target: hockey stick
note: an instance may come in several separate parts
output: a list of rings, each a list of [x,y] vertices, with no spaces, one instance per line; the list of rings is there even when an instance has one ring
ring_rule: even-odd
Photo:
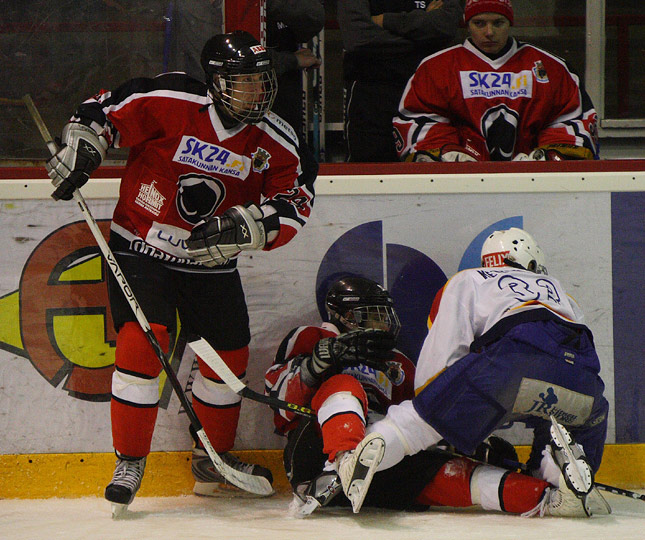
[[[127,281],[78,188],[73,193],[73,198],[77,202],[90,229],[103,255],[136,317],[147,339],[159,360],[197,435],[204,446],[216,469],[221,473],[224,478],[243,490],[260,495],[268,495],[274,493],[271,485],[266,478],[245,473],[232,468],[215,452],[192,406],[188,400],[175,373],[139,305]],[[23,99],[32,116],[52,155],[56,155],[58,148],[28,93]]]
[[[312,71],[313,112],[312,113],[313,118],[312,139],[313,152],[317,161],[319,161],[321,152],[320,139],[321,104],[321,77],[320,73],[321,67],[319,66]],[[320,53],[320,35],[318,34],[312,38],[312,51],[318,58]]]
[[[640,500],[645,501],[645,495],[632,491],[608,485],[596,482],[594,484],[598,489],[609,492],[613,494],[624,496],[631,498]]]
[[[291,403],[255,392],[247,386],[233,373],[213,347],[205,340],[205,339],[201,338],[200,339],[187,343],[193,350],[223,381],[227,386],[240,396],[278,408],[289,411],[299,415],[311,418],[316,418],[315,412],[311,409],[304,406]]]

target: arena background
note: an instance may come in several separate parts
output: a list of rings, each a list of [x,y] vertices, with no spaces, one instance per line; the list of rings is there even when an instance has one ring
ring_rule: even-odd
[[[645,317],[645,160],[599,162],[472,164],[322,164],[317,186],[318,195],[310,222],[290,244],[273,252],[243,253],[239,264],[250,309],[252,336],[248,386],[262,392],[264,373],[282,336],[295,325],[319,323],[322,293],[329,280],[342,271],[361,274],[381,282],[391,290],[405,326],[400,347],[414,358],[423,339],[427,314],[435,291],[456,271],[475,265],[484,236],[493,229],[517,225],[531,231],[546,253],[549,272],[558,278],[584,309],[598,349],[611,407],[607,450],[598,480],[623,487],[645,487],[645,413],[642,322]],[[3,438],[0,442],[0,498],[100,495],[114,468],[109,415],[109,397],[115,337],[109,321],[104,269],[95,242],[76,204],[50,200],[51,186],[43,168],[6,168],[0,168],[0,405]],[[173,495],[191,492],[189,422],[162,376],[161,407],[141,495]],[[245,399],[235,451],[270,466],[278,478],[278,489],[286,486],[280,459],[283,440],[273,433],[270,408]],[[118,191],[120,167],[104,167],[83,190],[94,215],[106,234]],[[193,357],[178,332],[172,362],[188,394]],[[501,432],[525,454],[530,435],[517,427]]]

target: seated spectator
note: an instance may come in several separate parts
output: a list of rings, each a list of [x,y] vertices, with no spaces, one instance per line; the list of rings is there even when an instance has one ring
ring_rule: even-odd
[[[343,63],[345,94],[345,135],[347,146],[347,162],[389,162],[398,160],[392,133],[392,117],[396,114],[401,95],[407,82],[422,59],[452,43],[463,15],[462,3],[458,0],[410,0],[377,2],[373,0],[338,0],[337,15],[344,48]]]
[[[424,59],[406,87],[400,103],[398,115],[393,120],[397,151],[400,159],[407,161],[482,161],[598,159],[597,118],[595,110],[578,77],[562,59],[544,50],[508,36],[514,17],[511,0],[467,0],[464,13],[469,35],[465,42]]]

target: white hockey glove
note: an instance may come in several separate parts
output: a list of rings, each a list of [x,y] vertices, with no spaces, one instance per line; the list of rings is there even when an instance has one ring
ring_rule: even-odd
[[[455,151],[450,151],[442,154],[442,162],[476,162],[477,160],[468,154],[463,152]]]
[[[225,264],[244,250],[258,250],[264,248],[266,241],[265,229],[262,222],[263,214],[261,209],[254,203],[247,203],[247,206],[237,205],[227,210],[220,216],[213,217],[195,227],[186,242],[188,254],[195,260],[208,267]]]
[[[517,154],[513,159],[513,161],[545,161],[547,160],[546,156],[546,152],[542,149],[534,149],[530,154],[522,153]]]
[[[479,160],[466,148],[455,144],[446,144],[441,149],[441,161],[446,162],[475,162]]]
[[[589,160],[594,159],[594,155],[590,149],[584,147],[566,144],[550,144],[535,149],[529,154],[520,153],[513,158],[514,161],[554,161],[577,160]]]
[[[106,138],[98,134],[91,128],[79,123],[68,123],[63,129],[61,138],[63,147],[45,165],[53,184],[57,188],[51,196],[56,200],[71,200],[75,190],[83,186],[88,180],[91,173],[99,166],[106,155],[108,144]]]

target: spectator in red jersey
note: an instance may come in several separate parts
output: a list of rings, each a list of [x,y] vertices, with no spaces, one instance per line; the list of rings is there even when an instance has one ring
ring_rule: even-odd
[[[561,58],[532,45],[518,41],[509,35],[514,18],[511,0],[467,0],[464,14],[469,36],[463,44],[445,50],[424,59],[406,86],[396,115],[393,120],[398,156],[405,161],[482,161],[598,159],[598,149],[596,112],[578,77]]]

